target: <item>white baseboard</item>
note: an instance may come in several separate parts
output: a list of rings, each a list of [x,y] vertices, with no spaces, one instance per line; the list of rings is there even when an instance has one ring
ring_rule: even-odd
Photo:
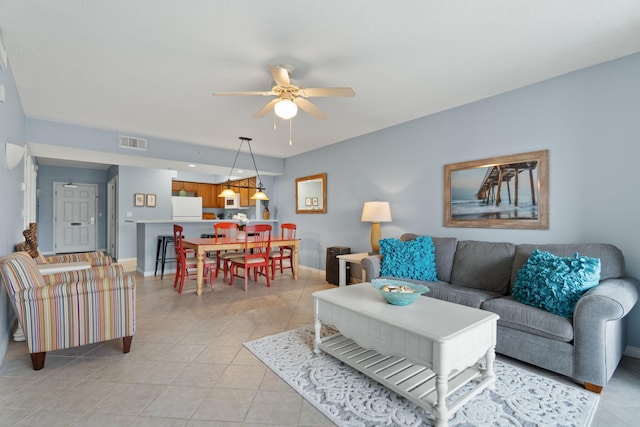
[[[626,347],[623,354],[627,356],[635,358],[640,359],[640,348],[637,347],[627,346]]]

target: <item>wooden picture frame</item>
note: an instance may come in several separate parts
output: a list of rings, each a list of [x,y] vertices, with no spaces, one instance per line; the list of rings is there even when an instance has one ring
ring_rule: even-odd
[[[444,165],[444,227],[501,228],[528,229],[549,229],[548,190],[548,164],[549,150],[533,152]]]
[[[149,207],[156,207],[157,199],[157,195],[155,194],[146,194],[146,206]]]
[[[145,194],[143,193],[135,193],[134,196],[134,206],[137,207],[144,207],[145,205]]]
[[[312,175],[295,179],[295,186],[296,214],[323,214],[327,212],[327,173]]]

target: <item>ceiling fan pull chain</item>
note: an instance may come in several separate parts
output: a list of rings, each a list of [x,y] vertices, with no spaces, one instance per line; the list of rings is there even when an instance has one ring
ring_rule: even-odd
[[[289,118],[290,130],[290,136],[289,145],[292,146],[292,121],[294,120],[290,119]]]

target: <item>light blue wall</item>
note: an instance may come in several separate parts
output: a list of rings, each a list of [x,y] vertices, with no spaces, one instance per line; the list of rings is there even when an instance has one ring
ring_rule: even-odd
[[[0,104],[0,192],[3,202],[0,211],[0,236],[0,256],[4,256],[12,252],[16,243],[24,239],[22,233],[24,229],[24,223],[22,215],[24,193],[21,190],[21,184],[24,180],[24,160],[12,170],[8,170],[6,163],[5,146],[7,142],[20,146],[24,146],[25,140],[24,134],[25,116],[11,69],[10,65],[5,71],[0,70],[0,84],[4,86],[6,93],[5,101]],[[15,317],[12,307],[4,290],[0,290],[0,360],[3,359],[9,339],[12,322]]]
[[[107,200],[106,193],[107,171],[81,168],[73,168],[43,165],[39,165],[37,182],[38,194],[37,204],[38,246],[43,253],[55,253],[53,238],[54,222],[54,183],[67,182],[97,185],[98,206],[96,216],[98,237],[97,242],[97,250],[106,250],[106,208]]]
[[[136,241],[136,224],[129,220],[165,220],[171,218],[171,171],[120,166],[118,172],[119,189],[118,194],[119,198],[118,203],[119,210],[118,215],[119,230],[118,237],[118,259],[135,259],[137,250]],[[134,207],[134,193],[157,194],[157,204],[155,208],[149,207]]]
[[[363,201],[379,199],[390,202],[394,222],[382,224],[382,237],[399,237],[404,231],[468,239],[525,243],[580,242],[609,242],[624,250],[628,275],[640,278],[640,228],[637,221],[640,210],[638,167],[640,156],[640,53],[527,87],[287,159],[284,174],[276,178],[277,216],[280,222],[295,222],[298,226],[298,236],[302,238],[300,260],[305,265],[324,269],[326,247],[338,245],[350,246],[353,252],[369,251],[369,223],[360,223]],[[550,150],[550,230],[477,229],[447,228],[443,226],[443,164],[535,151],[544,149]],[[328,213],[324,215],[294,214],[294,178],[327,172]],[[636,308],[630,315],[629,344],[640,348],[640,309]]]

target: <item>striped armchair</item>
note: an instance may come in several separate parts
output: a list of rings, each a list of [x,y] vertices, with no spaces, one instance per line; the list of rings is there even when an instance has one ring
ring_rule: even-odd
[[[133,277],[120,274],[121,267],[102,269],[95,269],[91,272],[59,276],[60,280],[87,279],[82,281],[58,282],[50,277],[46,281],[39,272],[35,262],[27,252],[17,252],[0,259],[0,277],[12,303],[26,338],[34,370],[38,370],[44,367],[46,352],[116,339],[123,338],[123,353],[129,353],[135,326],[135,281]]]

